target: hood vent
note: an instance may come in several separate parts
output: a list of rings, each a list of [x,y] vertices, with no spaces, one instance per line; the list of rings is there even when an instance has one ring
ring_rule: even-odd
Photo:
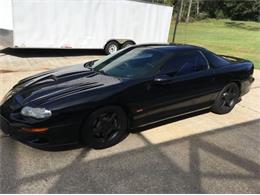
[[[31,82],[28,82],[26,85],[26,87],[33,85],[37,83],[37,85],[40,84],[45,84],[51,82],[57,81],[57,77],[53,75],[49,75],[45,77],[41,77],[38,79],[36,79]]]

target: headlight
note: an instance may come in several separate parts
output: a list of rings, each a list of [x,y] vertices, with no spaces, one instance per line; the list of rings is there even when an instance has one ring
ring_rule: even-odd
[[[38,119],[42,119],[51,117],[52,113],[51,111],[44,108],[37,108],[27,107],[28,106],[24,107],[21,111],[21,114],[24,116],[32,117]]]

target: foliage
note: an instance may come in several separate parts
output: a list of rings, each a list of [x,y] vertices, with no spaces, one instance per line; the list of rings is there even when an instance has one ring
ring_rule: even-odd
[[[242,1],[236,2],[238,1],[231,0],[233,1],[225,1],[225,5],[226,13],[231,19],[236,20],[251,20],[256,21],[259,19],[260,11],[260,0]]]
[[[259,21],[260,23],[260,0],[193,0],[191,11],[191,17],[200,19],[201,17],[202,16],[197,16],[202,12],[211,18],[218,18],[220,19],[225,18],[229,18],[233,20],[254,21]],[[144,0],[144,1],[156,3],[169,5],[171,6],[177,2],[179,3],[179,6],[182,0]],[[183,0],[183,7],[182,20],[184,21],[187,14],[189,0]],[[199,8],[200,12],[198,14],[196,5],[199,4]]]
[[[229,18],[233,20],[238,20],[249,21],[247,20],[254,21],[260,21],[260,0],[218,0],[214,1],[204,0],[199,0],[201,1],[201,5],[200,10],[207,13],[208,14],[210,18]]]
[[[215,12],[216,18],[218,19],[222,19],[226,18],[225,14],[224,14],[223,10],[219,10]]]
[[[200,12],[200,13],[196,15],[196,20],[204,20],[208,18],[209,17],[207,12]]]

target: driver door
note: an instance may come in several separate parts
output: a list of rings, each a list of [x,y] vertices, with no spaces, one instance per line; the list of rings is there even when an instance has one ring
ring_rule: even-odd
[[[212,104],[212,96],[215,88],[214,81],[214,71],[210,67],[206,58],[200,51],[196,50],[187,53],[175,55],[167,62],[162,66],[159,74],[155,78],[148,88],[146,101],[143,107],[144,111],[135,117],[137,126],[147,123],[152,123],[156,121],[202,109],[207,108]]]

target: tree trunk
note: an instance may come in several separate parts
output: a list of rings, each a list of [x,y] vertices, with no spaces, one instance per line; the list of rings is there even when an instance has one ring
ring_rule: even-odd
[[[192,0],[190,0],[189,3],[189,5],[186,19],[186,23],[190,22],[189,21],[190,14],[192,2]]]
[[[199,7],[200,5],[199,0],[197,0],[197,16],[199,13]]]
[[[181,21],[182,16],[183,4],[183,0],[181,0],[179,13],[179,17],[178,20]]]

